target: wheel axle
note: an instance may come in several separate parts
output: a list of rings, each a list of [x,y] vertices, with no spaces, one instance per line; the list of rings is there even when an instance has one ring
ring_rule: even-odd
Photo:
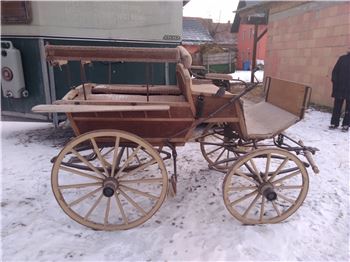
[[[103,183],[103,195],[106,197],[112,197],[114,194],[116,190],[119,186],[117,179],[110,177],[109,177],[105,179]]]
[[[260,191],[263,196],[269,201],[273,201],[277,199],[277,195],[273,187],[274,186],[269,183],[265,183],[260,187]]]

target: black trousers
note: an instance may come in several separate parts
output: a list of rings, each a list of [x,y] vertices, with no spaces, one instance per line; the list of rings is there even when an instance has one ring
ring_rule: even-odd
[[[332,112],[331,124],[337,126],[339,126],[341,111],[344,101],[344,99],[346,103],[345,108],[345,113],[344,118],[342,124],[342,126],[349,126],[350,120],[350,100],[348,99],[339,98],[335,98],[334,101],[333,114]]]

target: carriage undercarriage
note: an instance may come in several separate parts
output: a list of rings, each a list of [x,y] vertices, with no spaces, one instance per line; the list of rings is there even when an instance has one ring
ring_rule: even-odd
[[[147,92],[137,96],[138,88],[127,86],[126,88],[114,85],[102,86],[86,83],[67,94],[65,98],[50,106],[38,106],[32,111],[43,112],[65,112],[77,137],[71,140],[53,160],[52,178],[52,189],[59,204],[66,214],[79,223],[97,230],[119,230],[128,229],[141,225],[154,215],[168,195],[173,196],[177,190],[176,147],[183,145],[191,138],[194,129],[201,123],[208,124],[202,134],[195,139],[200,145],[201,151],[210,168],[226,174],[223,183],[223,195],[224,203],[230,214],[244,224],[254,224],[277,223],[286,219],[298,209],[306,197],[309,185],[307,169],[310,165],[317,174],[317,167],[310,156],[316,152],[315,148],[307,147],[300,141],[296,141],[281,132],[302,118],[310,89],[303,87],[303,97],[298,109],[280,108],[274,105],[274,96],[254,111],[276,114],[281,123],[265,132],[258,125],[257,113],[244,114],[240,98],[255,86],[249,86],[239,94],[235,95],[224,92],[218,87],[205,85],[192,85],[182,64],[187,64],[178,58],[168,58],[179,51],[167,53],[168,59],[178,61],[178,76],[179,88],[167,87],[161,90],[152,85],[146,84]],[[70,48],[60,49],[50,46],[47,51],[49,61],[59,60],[60,52],[64,51],[66,60],[75,58]],[[107,59],[101,47],[97,49],[79,49],[79,61],[85,60],[84,54],[98,50],[100,57],[95,56],[89,59]],[[169,177],[164,162],[173,161],[174,170],[167,170],[173,174]],[[136,59],[143,61],[151,59],[143,54]],[[120,56],[120,49],[114,47],[115,54]],[[180,50],[180,58],[187,57]],[[304,156],[305,161],[301,161],[297,156]],[[123,53],[122,60],[129,60]],[[276,91],[271,87],[271,94]]]

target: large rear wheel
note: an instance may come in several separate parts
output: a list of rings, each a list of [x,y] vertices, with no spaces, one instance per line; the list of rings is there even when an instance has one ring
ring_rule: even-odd
[[[129,229],[141,225],[154,215],[164,201],[168,188],[168,178],[165,166],[159,154],[148,142],[137,136],[127,132],[115,130],[101,130],[84,134],[74,139],[65,146],[56,159],[52,171],[52,188],[57,201],[66,214],[78,223],[97,230],[118,230]]]

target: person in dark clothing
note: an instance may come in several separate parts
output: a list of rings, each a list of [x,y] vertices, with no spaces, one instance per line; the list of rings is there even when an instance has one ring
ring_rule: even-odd
[[[334,97],[334,104],[332,116],[331,121],[330,129],[334,129],[338,127],[340,122],[341,110],[345,100],[345,114],[342,123],[342,131],[346,132],[349,130],[350,118],[350,57],[350,51],[347,54],[340,57],[334,67],[332,73],[332,82],[333,84],[332,97]]]

